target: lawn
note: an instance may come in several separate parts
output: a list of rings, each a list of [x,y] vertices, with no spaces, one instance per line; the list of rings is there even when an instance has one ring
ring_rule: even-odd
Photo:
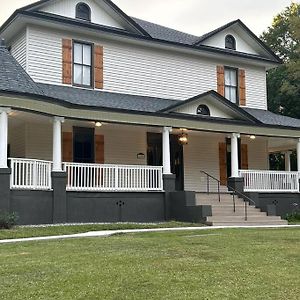
[[[105,238],[94,238],[0,245],[0,299],[64,299],[108,300],[139,299],[196,299],[235,299],[239,300],[250,299],[278,300],[283,299],[299,299],[300,287],[300,229],[289,228],[287,229],[233,229],[160,233],[131,234],[121,235]]]
[[[169,222],[150,224],[126,223],[97,224],[68,225],[43,226],[45,227],[40,226],[36,227],[28,226],[17,226],[10,230],[0,230],[0,239],[12,239],[16,238],[39,237],[50,236],[63,235],[67,235],[87,232],[91,231],[112,230],[134,229],[163,228],[186,227],[199,227],[204,226],[203,224],[189,223],[171,221]]]

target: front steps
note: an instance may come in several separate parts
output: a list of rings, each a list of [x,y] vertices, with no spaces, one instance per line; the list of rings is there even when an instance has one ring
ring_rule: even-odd
[[[196,193],[196,203],[198,206],[203,205],[207,205],[211,206],[212,210],[212,217],[206,217],[206,224],[212,226],[256,226],[267,225],[286,225],[289,223],[285,220],[283,220],[278,216],[267,216],[267,214],[254,206],[250,206],[248,202],[246,203],[248,216],[247,222],[245,219],[245,204],[244,200],[237,197],[235,197],[236,206],[236,210],[234,213],[233,204],[233,196],[229,193],[225,193],[221,194],[221,202],[219,202],[218,194],[214,194]]]

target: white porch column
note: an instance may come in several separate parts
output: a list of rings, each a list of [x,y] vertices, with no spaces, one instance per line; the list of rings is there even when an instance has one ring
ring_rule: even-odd
[[[61,132],[62,128],[62,123],[64,122],[64,118],[58,117],[54,117],[53,124],[53,171],[56,172],[62,172],[62,140],[61,142],[62,136]]]
[[[0,108],[0,168],[2,168],[4,169],[8,168],[7,162],[8,156],[7,150],[8,144],[8,114],[11,110],[8,108]]]
[[[285,170],[287,171],[291,171],[291,156],[292,152],[290,151],[286,151],[285,154]]]
[[[298,139],[297,144],[297,171],[300,172],[300,139]]]
[[[238,139],[240,136],[241,135],[237,133],[233,133],[231,137],[231,177],[235,178],[239,177],[239,163],[238,146]]]
[[[163,174],[166,175],[171,174],[170,147],[170,133],[172,130],[172,128],[170,127],[164,127],[163,130],[163,170]]]

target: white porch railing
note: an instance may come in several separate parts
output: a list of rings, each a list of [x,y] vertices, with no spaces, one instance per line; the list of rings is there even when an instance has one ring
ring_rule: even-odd
[[[291,172],[271,171],[249,170],[240,170],[240,177],[244,177],[244,192],[282,192],[299,193],[299,172]]]
[[[67,190],[70,191],[162,191],[163,189],[162,167],[142,166],[92,164],[70,163],[64,163],[64,168],[67,173]]]
[[[51,190],[52,186],[51,179],[51,175],[52,163],[47,161],[26,159],[10,158],[11,176],[10,185],[12,189],[37,190]]]

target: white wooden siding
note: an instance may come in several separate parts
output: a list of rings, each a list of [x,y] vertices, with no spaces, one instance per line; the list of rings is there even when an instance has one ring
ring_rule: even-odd
[[[10,147],[10,156],[13,157],[20,158],[24,158],[26,157],[25,146],[25,127],[23,126],[14,126],[13,128],[10,122],[9,127],[8,135],[8,140]]]
[[[101,24],[107,26],[115,27],[123,29],[122,25],[118,22],[102,7],[99,4],[92,0],[64,0],[62,1],[55,1],[41,8],[40,11],[42,11],[70,18],[75,18],[75,13],[76,5],[81,2],[85,3],[90,7],[91,11],[91,23]]]
[[[26,53],[27,49],[26,36],[26,31],[24,31],[15,39],[11,45],[11,53],[17,61],[22,67],[22,68],[26,70]]]
[[[228,65],[227,61],[216,62],[196,56],[181,54],[154,49],[140,47],[127,44],[120,44],[113,42],[103,40],[87,39],[80,35],[74,34],[71,36],[41,28],[30,27],[28,31],[29,35],[29,44],[28,71],[34,80],[45,83],[61,84],[62,78],[62,57],[61,42],[62,38],[71,38],[93,42],[104,46],[104,90],[110,92],[124,93],[138,95],[181,100],[184,100],[210,90],[217,90],[217,85],[216,66],[221,64]],[[246,70],[246,82],[247,106],[255,108],[267,109],[265,80],[266,76],[264,68],[252,67],[248,65],[238,66]]]
[[[135,129],[130,127],[123,129],[119,126],[115,128],[102,129],[98,132],[104,134],[104,153],[105,163],[110,164],[118,164],[141,165],[147,165],[147,139],[146,130],[142,128]],[[138,159],[137,154],[144,153],[146,158],[142,159]]]
[[[263,138],[258,138],[255,140],[250,140],[247,138],[243,138],[243,143],[248,145],[248,151],[249,169],[254,170],[269,170],[269,161],[268,144],[267,139]]]
[[[62,84],[62,38],[53,32],[49,31],[45,32],[41,30],[37,30],[30,27],[27,29],[28,35],[28,73],[35,81],[44,83],[55,84]]]
[[[200,173],[201,169],[220,180],[219,153],[219,142],[225,142],[225,136],[219,135],[189,135],[189,144],[184,147],[184,161],[185,183],[185,190],[190,191],[202,192],[206,191],[207,184],[206,179]],[[253,141],[246,137],[242,137],[242,144],[248,144],[248,157],[249,169],[265,170],[269,169],[268,161],[267,140],[259,138]],[[216,188],[216,183],[215,185],[212,180],[212,186]]]
[[[50,121],[49,124],[41,124],[43,123],[38,124],[30,123],[26,124],[26,158],[45,160],[52,161],[52,125]]]

